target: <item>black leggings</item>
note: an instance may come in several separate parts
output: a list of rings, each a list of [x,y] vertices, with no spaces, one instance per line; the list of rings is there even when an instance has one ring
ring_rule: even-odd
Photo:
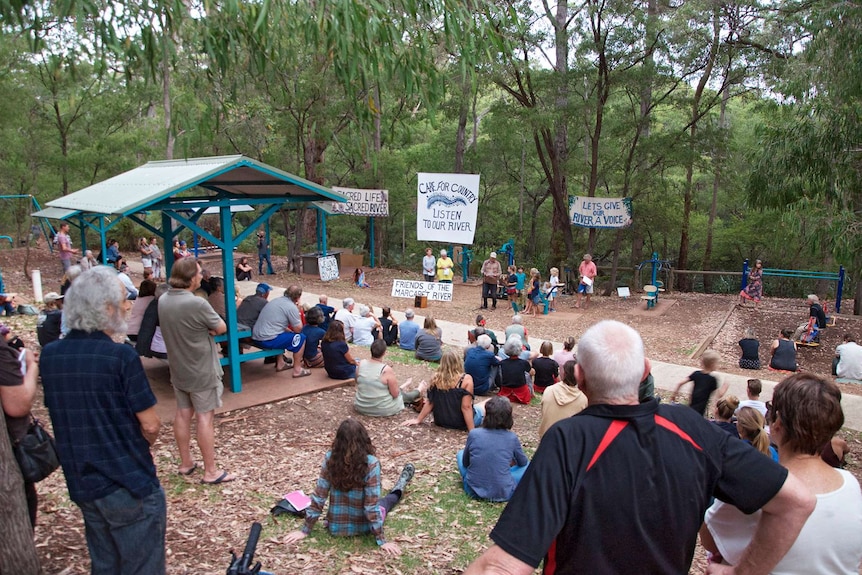
[[[401,490],[394,490],[378,501],[379,505],[384,508],[384,509],[387,514],[398,504],[403,495]]]

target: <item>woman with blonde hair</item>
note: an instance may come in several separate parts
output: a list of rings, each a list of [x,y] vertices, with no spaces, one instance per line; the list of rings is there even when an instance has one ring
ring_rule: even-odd
[[[439,367],[432,377],[427,393],[427,400],[418,416],[414,419],[407,421],[404,425],[417,425],[426,419],[428,415],[434,413],[434,423],[439,426],[452,429],[465,430],[470,431],[481,424],[484,414],[481,408],[473,405],[473,378],[464,372],[463,364],[460,354],[448,349],[442,356]]]
[[[764,418],[759,411],[751,407],[743,407],[736,413],[737,419],[736,426],[740,438],[748,443],[765,455],[770,456],[774,461],[779,462],[778,453],[770,444],[769,438],[765,428],[765,422]]]

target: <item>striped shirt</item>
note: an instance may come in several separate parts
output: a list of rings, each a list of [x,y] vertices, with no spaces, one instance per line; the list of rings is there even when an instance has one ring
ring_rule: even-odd
[[[327,452],[321,467],[321,472],[311,498],[312,502],[306,513],[305,524],[302,530],[306,535],[310,533],[314,525],[322,514],[328,497],[329,507],[326,517],[327,527],[332,536],[353,536],[372,532],[378,545],[385,544],[383,528],[383,516],[379,503],[381,487],[381,468],[379,460],[370,453],[367,457],[368,466],[363,488],[356,488],[346,491],[333,488],[327,478],[327,464],[332,452]]]

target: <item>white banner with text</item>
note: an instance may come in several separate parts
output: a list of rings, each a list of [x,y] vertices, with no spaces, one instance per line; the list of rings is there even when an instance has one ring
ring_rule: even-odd
[[[472,245],[477,221],[479,186],[480,176],[471,174],[448,174],[418,173],[417,220],[417,241],[437,241],[453,244]]]
[[[339,271],[337,259],[335,256],[318,257],[318,266],[320,278],[323,281],[331,281],[339,278]]]
[[[453,284],[449,283],[430,282],[394,279],[393,283],[391,295],[393,297],[413,298],[418,295],[426,295],[428,300],[437,301],[452,301],[453,289]]]
[[[632,224],[632,198],[607,198],[580,196],[569,196],[569,214],[571,223],[577,226],[589,228],[626,228]]]
[[[334,214],[353,215],[373,217],[388,217],[389,213],[388,190],[370,189],[358,189],[338,187],[332,187],[332,189],[344,195],[348,198],[348,202],[331,202],[331,209]]]

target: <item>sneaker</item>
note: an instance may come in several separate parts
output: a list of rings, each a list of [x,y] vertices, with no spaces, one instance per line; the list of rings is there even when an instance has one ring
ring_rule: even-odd
[[[412,479],[414,475],[415,471],[415,466],[411,463],[407,463],[404,467],[396,483],[393,487],[391,491],[401,491],[403,494],[407,485]]]

